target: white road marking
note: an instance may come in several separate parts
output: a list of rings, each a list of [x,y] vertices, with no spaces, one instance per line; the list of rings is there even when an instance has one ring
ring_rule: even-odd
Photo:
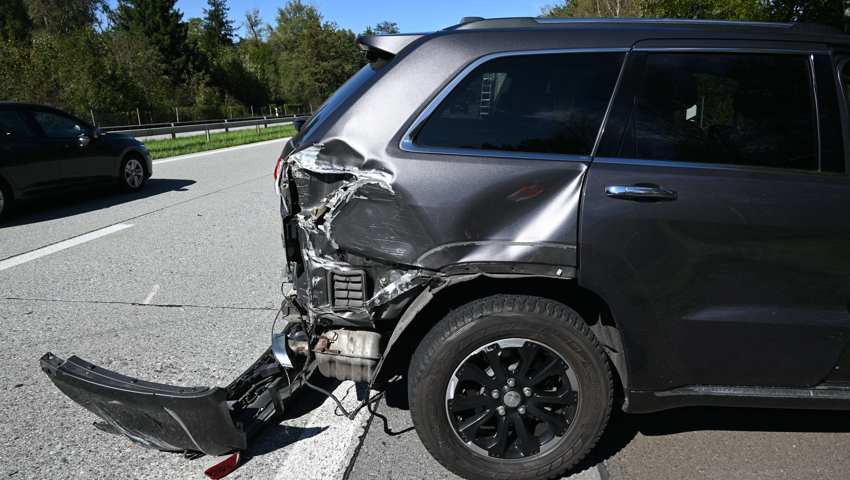
[[[119,223],[102,229],[97,230],[65,240],[34,250],[18,255],[0,261],[0,271],[2,271],[45,256],[79,245],[116,232],[132,227],[132,224]]]
[[[285,142],[290,137],[278,139],[241,145],[219,149],[211,150],[195,153],[178,156],[170,157],[153,161],[153,165],[158,165],[178,161],[199,157],[223,153],[256,147],[270,145],[279,142]]]
[[[329,398],[311,414],[304,427],[324,428],[323,432],[310,436],[304,435],[287,447],[287,456],[275,476],[277,480],[295,479],[308,480],[341,479],[354,452],[358,437],[363,433],[369,414],[368,410],[364,407],[353,420],[335,414],[336,404]],[[343,382],[332,392],[340,399],[347,395],[342,401],[346,409],[350,411],[358,405],[354,384],[350,382]]]
[[[145,298],[142,303],[144,305],[149,305],[152,300],[158,292],[160,288],[160,284],[154,284],[151,290],[147,296]]]

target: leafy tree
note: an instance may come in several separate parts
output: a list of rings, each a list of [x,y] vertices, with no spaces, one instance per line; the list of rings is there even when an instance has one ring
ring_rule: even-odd
[[[356,44],[356,37],[350,30],[340,29],[334,22],[325,22],[316,8],[299,0],[290,0],[285,6],[279,9],[276,26],[268,39],[274,53],[276,73],[273,89],[274,96],[310,106],[314,108],[363,65],[363,58]]]
[[[27,8],[23,0],[4,0],[0,5],[0,42],[4,41],[9,42],[24,42],[29,41],[32,27],[32,23],[28,13]]]
[[[396,34],[401,33],[397,23],[388,21],[382,21],[375,25],[375,27],[367,26],[363,33],[365,35],[375,35],[392,34]]]
[[[568,0],[563,3],[558,5],[543,7],[542,16],[553,17],[638,17],[642,16],[641,0]]]
[[[83,28],[92,27],[95,22],[98,9],[103,6],[102,0],[25,0],[29,16],[32,21],[33,26],[55,33],[69,33]]]
[[[245,13],[245,26],[248,32],[248,39],[257,44],[258,44],[264,41],[266,34],[266,28],[264,27],[262,18],[261,18],[259,10],[255,8]]]

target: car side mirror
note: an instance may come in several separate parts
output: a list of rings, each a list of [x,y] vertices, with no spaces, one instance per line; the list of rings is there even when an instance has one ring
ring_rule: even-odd
[[[78,142],[80,147],[84,147],[88,146],[91,142],[92,138],[85,134],[82,134],[78,136]]]
[[[103,135],[103,131],[99,128],[96,127],[92,129],[91,135],[92,139],[97,139]]]

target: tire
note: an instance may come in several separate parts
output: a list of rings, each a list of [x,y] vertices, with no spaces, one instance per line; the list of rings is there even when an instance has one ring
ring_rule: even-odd
[[[467,479],[531,480],[559,477],[583,459],[599,439],[608,421],[612,402],[612,377],[604,352],[587,325],[575,311],[560,303],[539,297],[516,295],[496,295],[471,302],[449,313],[425,337],[414,354],[408,373],[408,390],[413,423],[422,442],[434,458],[451,471]],[[464,421],[471,422],[473,418],[489,417],[478,429],[459,430]],[[518,427],[539,437],[520,443]],[[500,379],[507,382],[498,392],[500,400],[492,400]],[[503,427],[505,442],[498,442]],[[468,405],[477,405],[471,410],[463,410]],[[505,376],[499,378],[498,367]],[[540,420],[548,415],[549,421]]]
[[[143,159],[137,155],[131,154],[122,161],[119,172],[119,184],[122,190],[129,192],[134,192],[140,190],[144,185],[147,179]]]
[[[0,221],[6,218],[12,207],[13,199],[11,191],[1,179],[0,182]]]

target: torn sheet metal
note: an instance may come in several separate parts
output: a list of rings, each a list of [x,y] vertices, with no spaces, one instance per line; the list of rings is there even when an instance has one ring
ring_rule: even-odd
[[[466,162],[455,156],[450,167],[436,170],[426,161],[393,158],[383,151],[370,152],[336,136],[289,155],[285,169],[290,188],[282,188],[284,203],[293,207],[284,222],[298,227],[290,241],[298,244],[294,283],[300,301],[308,311],[311,322],[322,318],[356,327],[374,326],[375,313],[384,308],[393,308],[393,315],[402,301],[411,302],[409,292],[420,290],[431,279],[453,266],[468,264],[526,264],[561,268],[575,265],[579,203],[587,165],[581,162],[528,161],[527,168],[517,171],[516,164],[488,158],[487,168],[481,168],[481,159]],[[362,272],[363,291],[350,291],[351,278]]]
[[[288,175],[294,179],[299,211],[293,215],[299,230],[298,241],[306,275],[295,280],[296,290],[306,298],[305,306],[312,320],[322,317],[358,323],[370,322],[370,312],[425,283],[434,274],[418,268],[371,262],[366,267],[373,275],[361,279],[362,283],[370,282],[370,296],[356,302],[345,302],[346,308],[338,308],[334,295],[344,293],[347,299],[352,292],[335,290],[335,285],[340,283],[334,275],[347,275],[345,280],[351,280],[351,274],[364,271],[364,265],[353,266],[347,246],[339,244],[337,237],[352,239],[359,235],[336,234],[335,222],[348,205],[355,201],[369,201],[374,198],[392,198],[397,195],[392,185],[393,173],[374,162],[370,162],[345,143],[337,141],[311,146],[293,154],[287,160]],[[392,235],[379,234],[362,239],[390,245],[393,239]],[[400,252],[396,245],[386,249],[390,257]],[[325,193],[320,199],[316,192]]]

